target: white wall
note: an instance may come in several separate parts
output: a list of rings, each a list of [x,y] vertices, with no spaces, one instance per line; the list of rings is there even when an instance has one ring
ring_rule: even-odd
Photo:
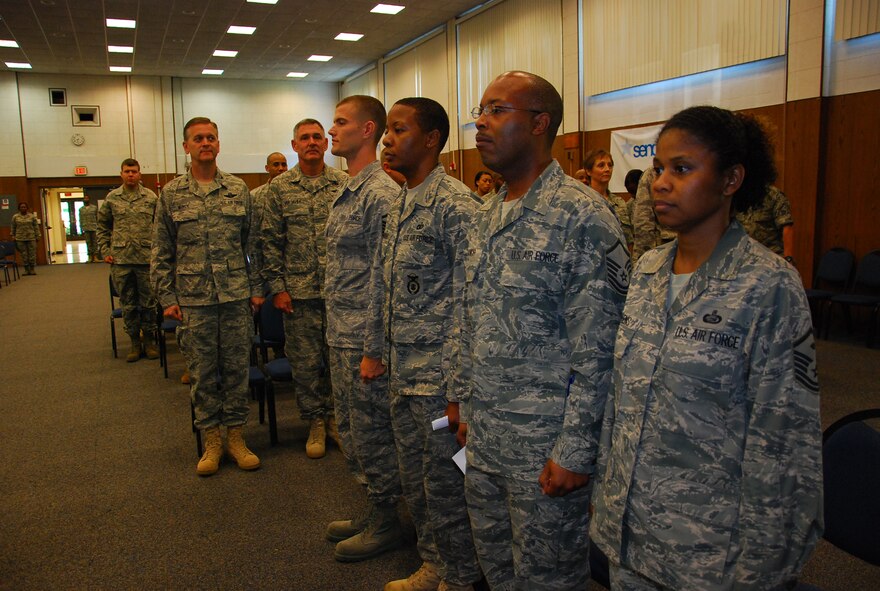
[[[16,80],[16,74],[12,72],[0,72],[0,176],[25,176],[24,155],[21,139],[21,128],[18,90]]]
[[[314,83],[279,81],[233,81],[195,78],[181,80],[182,120],[177,122],[176,145],[178,150],[182,150],[182,129],[186,121],[195,116],[206,116],[218,123],[221,147],[218,163],[221,169],[232,172],[265,172],[265,162],[267,154],[276,151],[286,154],[290,168],[298,161],[292,150],[291,143],[294,124],[304,118],[314,118],[321,122],[327,131],[332,124],[332,118],[338,98],[338,85],[333,83]],[[327,150],[327,163],[336,165],[336,160]]]

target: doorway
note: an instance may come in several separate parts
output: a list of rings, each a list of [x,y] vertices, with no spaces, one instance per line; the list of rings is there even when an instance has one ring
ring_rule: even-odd
[[[79,222],[79,208],[84,205],[84,197],[88,195],[92,204],[100,207],[109,191],[115,188],[115,185],[100,185],[89,187],[77,187],[41,188],[44,209],[46,221],[45,232],[50,264],[61,264],[84,263],[89,261],[86,242]]]

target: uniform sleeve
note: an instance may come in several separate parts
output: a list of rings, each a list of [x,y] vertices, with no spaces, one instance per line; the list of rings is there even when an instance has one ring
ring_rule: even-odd
[[[628,286],[630,265],[622,231],[609,210],[595,210],[575,220],[572,235],[565,243],[566,263],[570,268],[562,311],[571,348],[571,373],[562,429],[550,458],[563,468],[580,473],[592,473],[596,459],[602,418],[612,382],[614,340],[620,320]]]
[[[639,183],[632,214],[633,242],[633,248],[632,255],[633,261],[637,261],[644,253],[660,244],[660,233],[652,207],[651,186],[655,176],[653,171],[649,169],[642,176]]]
[[[468,258],[474,249],[475,234],[479,227],[478,218],[484,213],[478,210],[464,230],[462,244],[458,249],[463,261],[463,272],[462,297],[459,303],[461,308],[455,312],[458,320],[459,340],[458,351],[452,366],[452,376],[450,388],[453,397],[459,402],[460,422],[467,423],[470,415],[470,406],[472,366],[471,347],[472,335],[468,296],[469,269]]]
[[[112,209],[108,200],[104,200],[97,214],[97,232],[96,237],[99,250],[102,254],[107,255],[111,254],[110,246],[113,227],[113,218]]]
[[[380,193],[371,190],[367,195],[365,201],[365,209],[363,217],[364,229],[364,236],[370,267],[368,282],[368,302],[367,315],[364,331],[364,356],[372,358],[382,358],[384,351],[384,323],[383,312],[385,293],[383,260],[382,252],[384,228],[392,195],[388,193]]]
[[[452,269],[452,295],[453,301],[451,326],[443,343],[442,355],[445,381],[444,388],[448,402],[461,402],[461,389],[454,368],[461,367],[461,339],[464,307],[465,279],[464,257],[466,250],[463,246],[468,226],[472,220],[477,208],[477,203],[466,194],[463,194],[452,202],[445,219],[444,245],[448,262]]]
[[[736,565],[735,589],[763,589],[780,588],[795,581],[823,531],[823,508],[819,392],[809,311],[800,281],[788,276],[761,307],[766,311],[760,319],[750,364],[749,391],[753,406],[747,430],[743,461],[740,507],[741,524],[739,534],[742,550]]]
[[[264,190],[263,197],[264,202],[261,228],[262,240],[263,278],[269,288],[271,294],[275,294],[288,291],[285,281],[284,253],[286,238],[286,230],[282,213],[282,200],[278,187],[270,185]]]
[[[14,214],[12,218],[11,229],[11,235],[14,241],[18,223],[18,219],[17,218],[18,214]]]
[[[153,227],[152,238],[150,273],[154,291],[161,306],[165,309],[178,303],[175,288],[176,248],[176,229],[168,207],[168,197],[164,187],[158,200]]]
[[[42,235],[40,226],[41,226],[37,217],[34,213],[33,220],[35,238],[40,239]]]
[[[781,228],[788,225],[793,225],[794,221],[791,212],[790,202],[785,194],[777,189],[778,194],[774,206],[774,218],[777,228]]]
[[[244,253],[247,263],[247,271],[250,289],[250,297],[264,297],[262,270],[261,236],[258,218],[259,215],[252,196],[245,185],[243,191],[245,200],[247,204],[246,211],[246,221],[245,226],[242,230],[242,244],[245,249]]]

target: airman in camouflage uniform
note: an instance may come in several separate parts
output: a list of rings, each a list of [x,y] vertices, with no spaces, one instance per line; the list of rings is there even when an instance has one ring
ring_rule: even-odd
[[[401,190],[376,159],[376,147],[385,127],[386,114],[383,105],[373,97],[355,95],[342,100],[337,106],[329,134],[333,139],[331,153],[346,158],[351,177],[334,200],[327,220],[326,237],[327,260],[324,293],[327,309],[327,341],[330,348],[330,366],[336,419],[343,447],[348,453],[350,470],[355,477],[366,481],[366,492],[370,507],[368,514],[332,522],[327,528],[327,539],[337,542],[334,558],[348,562],[368,559],[399,545],[402,536],[395,507],[401,493],[386,378],[382,377],[365,384],[361,379],[360,365],[363,356],[380,357],[382,350],[368,350],[366,346],[366,317],[369,303],[368,290],[371,263],[381,242],[382,228],[390,200]]]
[[[758,205],[743,212],[737,212],[736,218],[750,237],[756,240],[778,255],[792,257],[793,237],[785,235],[793,232],[794,221],[791,214],[791,207],[788,199],[783,192],[773,185],[767,187],[767,191],[764,200]]]
[[[649,250],[674,239],[675,233],[659,224],[653,209],[653,200],[651,192],[651,186],[656,178],[656,174],[653,167],[649,167],[644,172],[639,182],[637,192],[632,209],[633,245],[632,260],[637,261],[643,254]]]
[[[651,579],[637,586],[621,580],[621,588],[703,589],[776,589],[794,581],[821,532],[821,441],[818,388],[810,315],[799,276],[790,266],[760,247],[734,221],[709,258],[694,274],[669,307],[667,297],[677,241],[644,255],[635,270],[615,348],[614,396],[609,399],[602,432],[602,449],[591,535],[611,561],[625,566],[623,577],[643,576]]]
[[[36,213],[28,213],[29,205],[22,201],[18,206],[18,213],[13,214],[11,221],[11,231],[12,237],[16,242],[16,249],[21,257],[26,270],[26,275],[35,275],[36,257],[36,242],[41,236],[40,225]]]
[[[111,277],[122,306],[124,328],[131,340],[131,348],[127,357],[128,362],[137,361],[141,353],[141,333],[143,333],[143,345],[148,358],[155,359],[160,355],[154,339],[156,327],[156,300],[150,279],[151,233],[157,202],[156,194],[139,183],[141,176],[139,164],[135,159],[125,159],[121,165],[122,185],[108,193],[97,215],[97,243],[106,263],[111,264]]]
[[[258,234],[257,239],[257,257],[256,264],[260,269],[264,269],[263,253],[262,230],[261,231],[266,199],[266,192],[272,181],[280,175],[288,170],[286,157],[281,152],[274,152],[267,156],[267,161],[265,169],[269,175],[269,180],[264,184],[250,191],[253,203],[253,208],[252,227],[255,228]],[[268,285],[264,285],[264,294],[266,294],[268,289]]]
[[[470,396],[461,417],[467,422],[467,456],[466,495],[478,555],[489,585],[494,589],[584,590],[588,579],[588,506],[602,414],[611,384],[613,342],[628,285],[629,258],[620,226],[605,201],[589,194],[583,184],[567,176],[551,154],[551,146],[562,117],[562,99],[547,81],[528,73],[512,72],[501,75],[486,90],[480,103],[476,140],[483,161],[507,180],[497,198],[481,206],[468,233],[460,386]]]
[[[84,198],[84,205],[80,207],[78,212],[79,216],[80,231],[85,237],[87,248],[88,262],[100,262],[96,233],[97,233],[97,218],[98,210],[97,206],[90,203],[90,197],[86,195]]]
[[[191,378],[191,394],[196,416],[195,426],[206,431],[205,453],[197,466],[198,475],[207,476],[217,471],[222,453],[220,426],[227,426],[227,451],[244,470],[259,468],[260,461],[245,445],[240,431],[248,416],[248,369],[253,323],[251,310],[262,303],[260,271],[248,263],[255,260],[255,232],[251,232],[252,200],[247,187],[241,179],[217,169],[216,159],[219,149],[217,126],[208,119],[199,117],[188,122],[184,129],[184,148],[193,160],[191,170],[166,184],[160,195],[153,235],[151,273],[165,316],[182,320],[184,331],[181,343]]]
[[[266,203],[262,229],[264,261],[263,273],[276,307],[284,312],[285,348],[297,389],[297,401],[301,419],[310,423],[310,432],[306,447],[307,457],[318,458],[325,456],[325,421],[334,424],[327,343],[325,334],[326,316],[323,291],[327,258],[325,232],[330,206],[349,176],[323,162],[328,143],[320,123],[311,118],[298,122],[294,128],[293,149],[299,156],[299,163],[292,169],[276,178],[268,187],[265,194]]]
[[[437,159],[450,133],[448,117],[442,106],[428,98],[407,98],[399,101],[389,110],[387,130],[383,141],[387,162],[407,178],[407,186],[390,205],[382,245],[372,269],[367,333],[368,349],[383,350],[382,364],[388,369],[392,419],[404,494],[417,531],[419,554],[423,561],[435,569],[436,577],[425,577],[425,588],[436,589],[441,580],[449,589],[472,589],[471,585],[482,578],[474,549],[465,500],[462,475],[451,458],[459,449],[454,432],[432,429],[431,421],[446,415],[451,402],[457,419],[458,399],[448,383],[459,348],[459,328],[454,314],[460,313],[463,290],[463,242],[467,226],[478,205],[467,186],[447,174]],[[394,581],[385,589],[420,589],[413,581]]]

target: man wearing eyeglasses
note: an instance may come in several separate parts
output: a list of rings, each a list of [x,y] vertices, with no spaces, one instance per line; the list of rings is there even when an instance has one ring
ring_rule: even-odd
[[[629,276],[629,259],[622,231],[610,208],[587,192],[583,184],[567,176],[550,152],[564,112],[560,95],[544,78],[525,72],[506,72],[493,81],[472,113],[476,118],[476,144],[484,163],[507,181],[497,197],[481,206],[469,230],[465,263],[466,289],[462,335],[462,360],[457,377],[468,403],[462,404],[459,440],[467,440],[466,496],[479,560],[491,588],[583,589],[588,581],[588,507],[601,422],[611,381],[614,338],[623,308]]]

